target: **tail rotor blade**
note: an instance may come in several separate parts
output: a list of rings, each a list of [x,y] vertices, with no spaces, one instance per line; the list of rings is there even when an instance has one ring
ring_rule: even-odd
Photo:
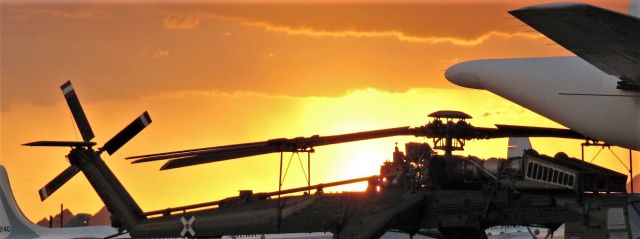
[[[68,81],[62,85],[61,88],[68,105],[69,106],[75,121],[83,138],[84,141],[87,142],[94,138],[94,134],[84,112],[77,95],[70,81]]]
[[[22,145],[25,146],[37,146],[58,147],[89,147],[94,146],[97,144],[93,142],[88,142],[82,141],[78,142],[74,141],[34,141],[36,142],[32,142],[28,143]]]
[[[114,153],[126,143],[130,140],[140,132],[147,126],[152,122],[148,112],[145,111],[144,113],[132,122],[121,131],[117,134],[105,144],[101,151],[106,151],[110,156]]]
[[[39,193],[41,201],[43,201],[51,195],[58,189],[68,181],[79,172],[79,169],[75,166],[71,165],[42,188],[39,191]]]

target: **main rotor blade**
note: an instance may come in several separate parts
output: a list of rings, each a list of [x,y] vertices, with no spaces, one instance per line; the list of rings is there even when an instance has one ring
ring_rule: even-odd
[[[41,201],[43,201],[51,195],[58,189],[68,181],[80,171],[76,166],[72,165],[70,165],[70,166],[39,190],[39,193]]]
[[[587,139],[587,137],[579,133],[569,129],[550,128],[540,127],[523,126],[507,125],[503,125],[497,124],[496,126],[500,132],[499,136],[500,135],[505,135],[501,137],[552,137],[574,139]]]
[[[449,137],[459,139],[469,140],[478,139],[488,139],[508,137],[552,137],[576,139],[585,139],[586,137],[574,131],[567,129],[551,128],[524,126],[502,125],[496,125],[496,128],[477,127],[467,124],[448,123],[446,124],[435,124],[431,123],[424,126],[417,127],[411,129],[415,136],[421,136],[429,138],[445,138]]]
[[[150,117],[147,111],[146,111],[127,126],[121,131],[117,134],[104,145],[101,150],[107,151],[108,154],[111,155],[114,153],[126,143],[130,140],[136,135],[140,132],[152,122]]]
[[[412,135],[417,137],[438,138],[444,138],[448,137],[467,140],[478,139],[486,139],[506,137],[557,137],[579,139],[585,139],[582,135],[570,130],[566,129],[520,126],[499,125],[495,128],[476,127],[466,123],[437,122],[414,128],[402,127],[330,136],[321,136],[301,137],[290,139],[282,138],[259,142],[178,151],[146,155],[130,157],[127,159],[136,159],[133,163],[147,162],[161,160],[169,160],[160,168],[163,170],[183,167],[232,159],[279,152],[298,152],[308,150],[318,146],[393,136]]]
[[[378,138],[402,135],[413,135],[409,127],[399,127],[380,130],[369,131],[338,135],[328,136],[320,136],[316,135],[309,137],[301,137],[289,139],[284,138],[252,143],[223,146],[179,151],[132,157],[138,159],[132,163],[146,162],[159,160],[174,159],[162,168],[165,169],[188,166],[225,160],[279,152],[297,152],[311,149],[318,146]]]
[[[36,142],[32,142],[28,143],[22,145],[25,146],[43,146],[62,147],[88,147],[96,145],[96,143],[94,142],[88,142],[68,141],[34,141]]]
[[[62,85],[61,88],[62,91],[76,123],[84,141],[87,142],[94,138],[94,134],[84,112],[77,95],[70,81],[68,81]]]
[[[164,170],[177,168],[209,163],[217,162],[227,160],[253,156],[277,152],[281,152],[275,150],[274,147],[268,146],[264,147],[260,147],[248,148],[241,150],[227,150],[211,153],[191,156],[187,157],[175,158],[167,162],[162,166],[160,170]]]
[[[183,158],[196,156],[196,155],[212,153],[230,151],[239,151],[265,147],[268,145],[267,141],[263,142],[259,142],[238,144],[205,148],[178,151],[145,155],[129,157],[125,159],[137,159],[132,162],[133,164],[147,162],[170,159]]]

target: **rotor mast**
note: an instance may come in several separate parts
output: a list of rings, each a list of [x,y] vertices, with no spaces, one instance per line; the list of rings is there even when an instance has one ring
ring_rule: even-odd
[[[438,134],[434,134],[436,135],[433,140],[434,149],[439,149],[444,151],[446,156],[451,156],[453,151],[464,150],[465,140],[466,139],[455,136],[460,134],[454,131],[466,130],[472,126],[465,120],[473,118],[469,115],[459,111],[444,111],[439,111],[429,114],[428,116],[434,119],[430,122],[428,126],[436,129],[443,128],[444,133]]]

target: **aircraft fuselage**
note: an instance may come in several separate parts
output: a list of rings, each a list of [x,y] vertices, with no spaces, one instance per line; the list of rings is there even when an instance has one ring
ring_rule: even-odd
[[[470,61],[457,64],[451,67],[446,71],[445,76],[450,82],[463,87],[487,90],[591,138],[601,140],[613,145],[640,150],[640,92],[626,91],[616,89],[618,79],[614,76],[605,73],[578,57],[551,57],[547,58],[535,58],[480,60]]]

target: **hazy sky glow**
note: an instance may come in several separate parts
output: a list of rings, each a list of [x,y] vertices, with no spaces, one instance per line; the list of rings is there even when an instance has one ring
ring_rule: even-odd
[[[326,135],[409,125],[416,126],[427,123],[427,114],[440,109],[462,110],[474,116],[473,125],[489,126],[495,123],[560,127],[554,123],[490,93],[456,87],[443,78],[444,69],[453,64],[470,59],[554,56],[571,54],[507,14],[508,10],[538,2],[461,1],[417,1],[391,5],[389,0],[368,4],[363,1],[332,1],[328,4],[266,4],[262,1],[249,1],[235,5],[194,2],[187,5],[120,2],[116,4],[88,4],[75,1],[48,3],[3,3],[1,11],[1,142],[0,162],[7,167],[18,202],[30,219],[38,220],[56,212],[61,202],[76,212],[96,212],[102,205],[82,174],[77,176],[45,202],[38,201],[37,190],[68,166],[64,156],[69,150],[20,147],[22,143],[38,140],[75,140],[80,138],[58,86],[72,79],[96,135],[99,146],[146,109],[152,116],[154,123],[113,156],[104,159],[145,211],[219,199],[235,195],[238,190],[271,191],[277,189],[278,155],[269,155],[176,170],[159,172],[160,163],[131,165],[122,158],[133,155],[296,136]],[[394,144],[425,140],[409,137],[394,138],[318,148],[313,163],[312,182],[319,183],[377,174],[379,165],[391,156]],[[465,154],[487,157],[505,156],[506,140],[470,142]],[[579,157],[579,141],[561,140],[533,140],[534,146],[548,155],[562,150]],[[594,162],[620,171],[624,170],[607,151]],[[302,182],[297,163],[284,187],[300,186]],[[620,11],[626,11],[626,2],[590,1]],[[340,189],[363,189],[363,184]],[[626,157],[626,151],[616,150],[619,156]]]

